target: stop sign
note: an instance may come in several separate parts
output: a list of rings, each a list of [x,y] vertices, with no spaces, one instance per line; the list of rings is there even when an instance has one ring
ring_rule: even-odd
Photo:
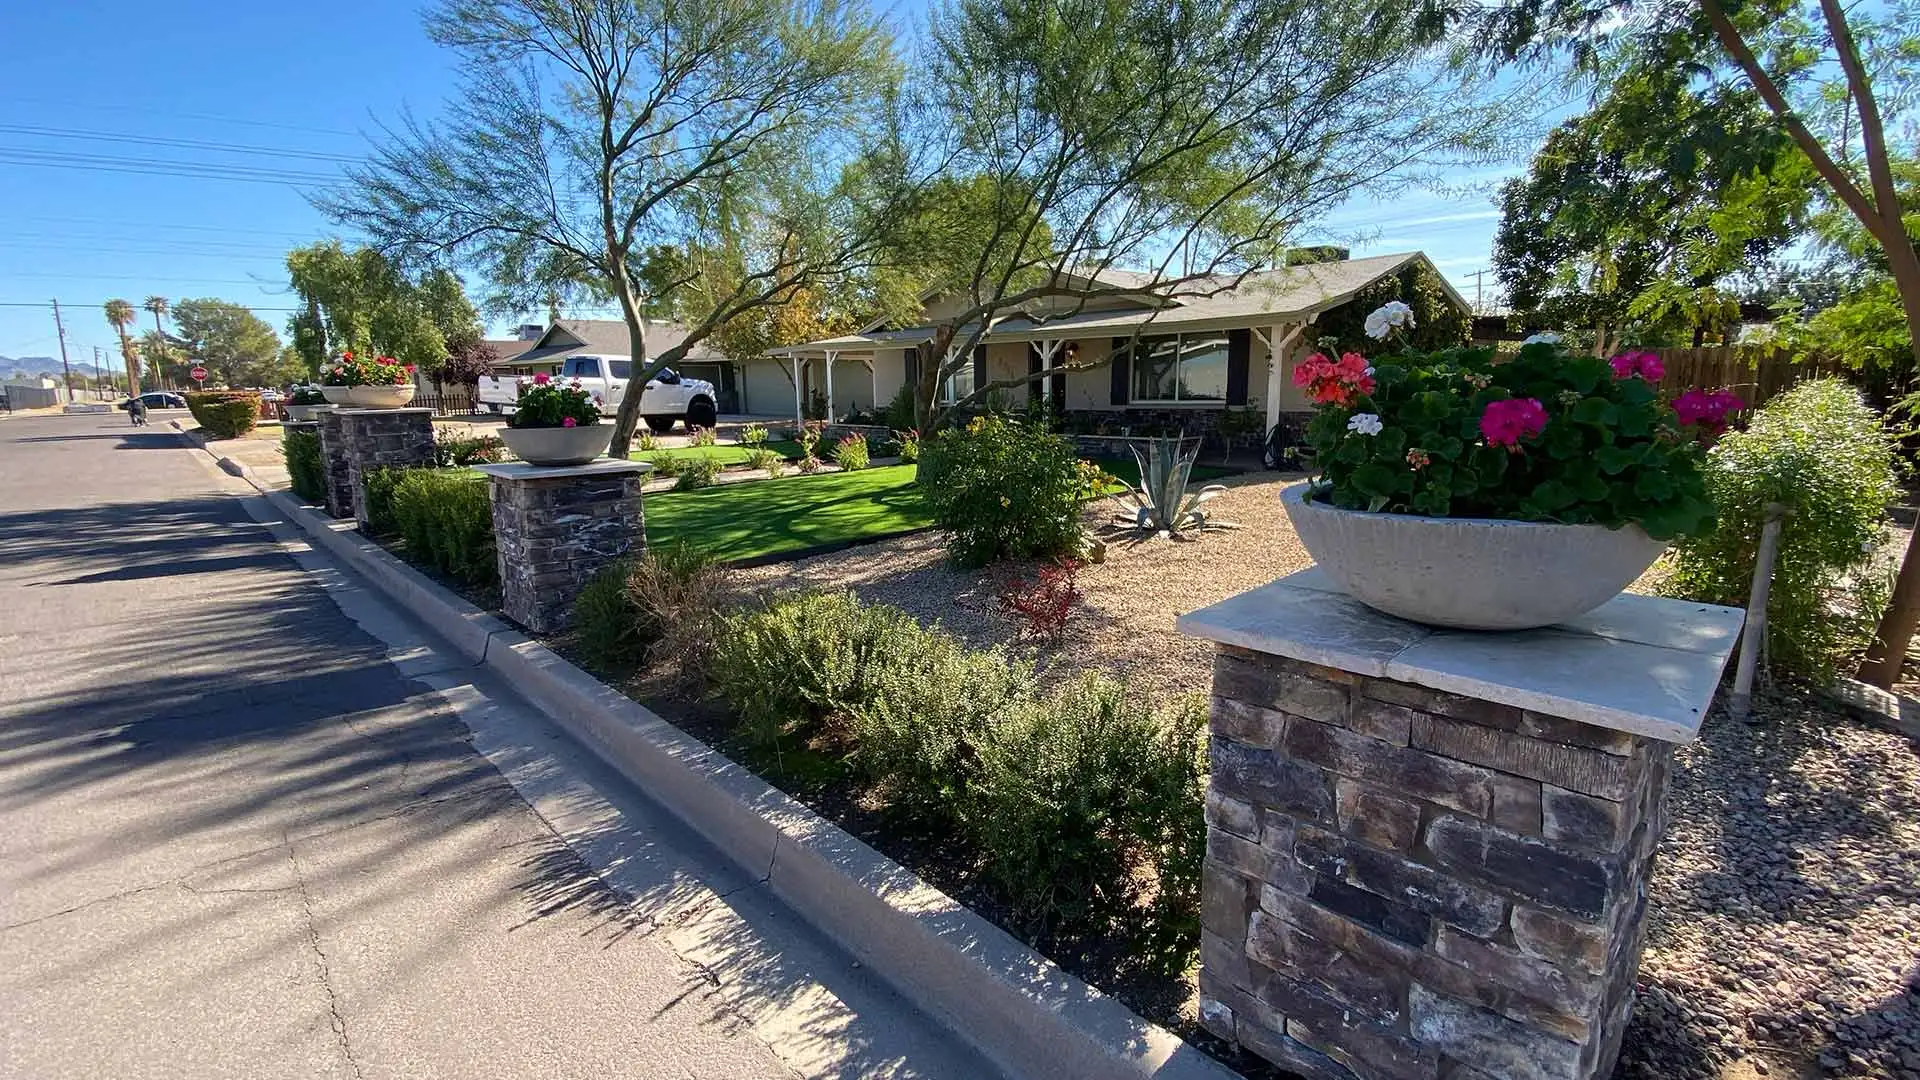
[[[201,366],[194,366],[189,373],[190,377],[197,382],[203,382],[208,374],[207,369]]]

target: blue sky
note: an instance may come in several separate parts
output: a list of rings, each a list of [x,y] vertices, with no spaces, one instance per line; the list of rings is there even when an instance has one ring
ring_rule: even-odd
[[[70,357],[78,364],[115,341],[99,307],[108,298],[216,296],[251,306],[278,330],[291,307],[281,260],[287,248],[331,234],[328,223],[308,205],[300,190],[366,150],[367,134],[408,106],[429,116],[454,87],[451,57],[426,40],[415,5],[371,0],[337,0],[322,6],[200,0],[163,15],[149,3],[24,1],[0,6],[0,39],[15,43],[0,71],[0,318],[0,356],[59,356],[49,299],[61,300]],[[1446,198],[1414,193],[1383,205],[1351,205],[1327,222],[1335,232],[1369,231],[1355,254],[1423,248],[1472,300],[1474,271],[1486,267],[1495,218],[1484,189]],[[1475,176],[1489,182],[1515,166]]]

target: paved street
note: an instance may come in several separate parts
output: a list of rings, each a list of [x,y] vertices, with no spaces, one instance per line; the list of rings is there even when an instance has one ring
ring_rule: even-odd
[[[120,415],[0,419],[0,1077],[590,1078],[989,1077],[986,1067],[799,923],[746,876],[348,576],[316,557],[290,528],[259,524],[266,504],[163,426],[134,431]]]

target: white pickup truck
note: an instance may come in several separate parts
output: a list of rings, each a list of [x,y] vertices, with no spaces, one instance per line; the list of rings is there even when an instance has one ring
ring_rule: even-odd
[[[645,385],[640,405],[642,419],[654,433],[669,432],[677,421],[692,427],[713,428],[717,418],[717,399],[714,386],[705,380],[684,377],[665,369]],[[632,373],[632,363],[628,356],[604,355],[572,355],[560,362],[553,378],[568,382],[575,380],[596,397],[604,414],[610,415],[619,407]],[[483,411],[509,416],[515,411],[522,375],[507,368],[507,373],[482,377],[478,384],[478,402]],[[530,378],[532,370],[523,375]]]

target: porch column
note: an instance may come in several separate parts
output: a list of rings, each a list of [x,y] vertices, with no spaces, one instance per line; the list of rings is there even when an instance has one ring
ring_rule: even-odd
[[[825,350],[825,367],[826,421],[830,423],[836,419],[833,389],[833,370],[838,354],[836,350]]]
[[[795,392],[794,399],[796,424],[803,428],[805,422],[803,402],[801,367],[803,361],[799,355],[795,354],[791,358],[793,368],[792,373],[792,380]]]
[[[1064,342],[1064,339],[1051,339],[1037,342],[1041,365],[1041,401],[1050,407],[1055,404],[1052,400],[1052,389],[1050,375],[1055,360]]]

